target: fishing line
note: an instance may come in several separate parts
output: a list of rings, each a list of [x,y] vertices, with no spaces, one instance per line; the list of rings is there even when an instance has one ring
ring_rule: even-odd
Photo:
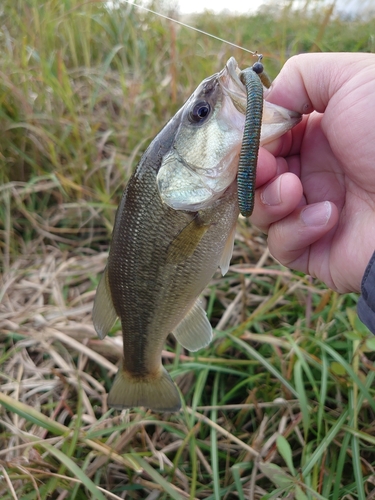
[[[128,4],[144,10],[148,12],[170,21],[174,22],[184,27],[188,28],[197,32],[215,39],[229,45],[247,52],[253,55],[257,55],[256,50],[255,52],[238,45],[209,33],[192,26],[183,22],[167,16],[163,14],[159,13],[141,5],[133,3],[129,0],[121,0]]]

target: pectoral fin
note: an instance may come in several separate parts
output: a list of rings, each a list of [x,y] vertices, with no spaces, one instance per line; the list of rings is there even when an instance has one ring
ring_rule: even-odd
[[[173,332],[174,335],[177,340],[182,346],[190,351],[196,351],[204,347],[210,343],[212,339],[212,328],[207,316],[198,299],[190,310]]]
[[[106,268],[100,280],[95,296],[92,317],[94,326],[99,338],[104,339],[113,326],[117,318],[117,314],[114,308],[108,282],[108,273]]]
[[[235,237],[236,229],[236,225],[235,223],[230,233],[225,245],[223,253],[219,262],[219,268],[220,266],[222,276],[223,276],[227,273],[230,263],[230,261],[232,257]]]
[[[178,235],[173,239],[168,248],[167,259],[169,263],[177,264],[182,262],[193,254],[196,248],[210,226],[209,224],[200,223],[198,215],[192,221],[188,223]]]

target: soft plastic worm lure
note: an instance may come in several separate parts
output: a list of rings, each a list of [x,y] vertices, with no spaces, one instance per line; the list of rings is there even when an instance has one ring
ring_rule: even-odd
[[[243,70],[240,74],[240,79],[246,88],[247,96],[247,102],[245,124],[243,139],[240,156],[237,179],[238,195],[238,201],[240,212],[243,216],[247,217],[251,215],[254,207],[255,187],[256,171],[260,138],[263,107],[263,85],[268,88],[271,83],[267,75],[263,71],[263,66],[261,63],[262,56],[259,54],[259,59],[253,66]]]

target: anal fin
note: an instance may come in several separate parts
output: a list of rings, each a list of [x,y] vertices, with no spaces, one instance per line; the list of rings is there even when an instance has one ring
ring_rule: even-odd
[[[177,340],[182,346],[190,351],[196,351],[208,345],[212,339],[212,328],[205,311],[200,304],[200,300],[198,299],[186,315],[178,325],[173,332],[174,335]]]
[[[108,281],[108,272],[106,267],[101,278],[95,296],[92,317],[93,323],[98,336],[103,340],[113,326],[117,318],[117,314],[113,304]]]

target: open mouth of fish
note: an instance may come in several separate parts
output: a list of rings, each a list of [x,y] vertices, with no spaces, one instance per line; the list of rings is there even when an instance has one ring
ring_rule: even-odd
[[[261,126],[260,145],[262,146],[281,136],[301,121],[301,117],[300,113],[286,109],[286,108],[268,102],[264,100],[263,105],[262,128]],[[240,79],[241,71],[235,59],[231,57],[222,71],[218,75],[220,85],[223,91],[231,100],[236,109],[245,116],[247,108],[247,94],[245,86]]]

